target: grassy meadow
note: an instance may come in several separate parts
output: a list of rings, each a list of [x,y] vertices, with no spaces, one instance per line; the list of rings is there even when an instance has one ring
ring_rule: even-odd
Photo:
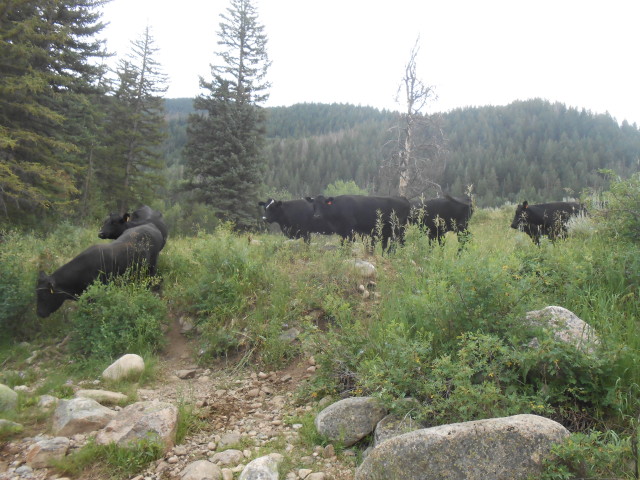
[[[281,368],[302,354],[314,355],[321,367],[311,383],[298,393],[305,400],[330,396],[379,395],[397,414],[410,415],[427,426],[530,412],[557,420],[574,434],[559,448],[545,478],[572,478],[576,475],[633,478],[639,407],[640,348],[638,298],[640,282],[639,246],[620,235],[595,213],[572,224],[570,237],[554,244],[544,239],[538,248],[527,235],[509,228],[515,207],[507,206],[497,209],[477,209],[469,226],[473,236],[462,250],[451,232],[444,246],[432,246],[416,227],[409,228],[404,246],[384,256],[378,246],[372,253],[361,242],[343,247],[336,237],[314,236],[310,246],[275,234],[237,234],[226,224],[212,232],[183,237],[172,232],[159,260],[160,282],[132,281],[93,286],[78,302],[67,302],[47,320],[35,317],[35,280],[40,269],[50,273],[97,240],[98,227],[83,229],[64,224],[46,238],[33,234],[7,232],[0,244],[0,326],[2,333],[0,383],[11,385],[40,380],[24,361],[32,350],[20,342],[46,346],[70,337],[58,360],[76,376],[90,376],[124,353],[138,353],[151,358],[163,348],[162,328],[176,318],[188,318],[197,326],[194,336],[202,366],[224,358],[240,367],[258,364],[262,368]],[[595,328],[601,344],[591,355],[556,341],[548,330],[525,324],[525,313],[551,305],[564,306]],[[366,280],[353,265],[354,258],[375,264],[376,278]],[[298,337],[293,343],[281,334],[294,328]],[[51,384],[50,391],[63,395],[60,385]]]

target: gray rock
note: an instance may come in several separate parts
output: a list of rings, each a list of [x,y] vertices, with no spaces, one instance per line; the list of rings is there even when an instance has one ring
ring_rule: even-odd
[[[116,415],[115,411],[101,405],[94,400],[80,397],[67,400],[60,400],[59,404],[54,413],[52,428],[55,435],[69,437],[79,433],[86,433],[101,429]]]
[[[242,437],[239,433],[235,433],[227,433],[221,436],[219,443],[218,441],[219,448],[223,449],[229,447],[234,446],[240,443]]]
[[[374,278],[376,275],[376,269],[374,265],[366,261],[357,259],[352,261],[348,261],[348,265],[352,267],[355,272],[364,278]]]
[[[549,306],[541,310],[527,312],[526,319],[529,323],[540,326],[551,328],[554,332],[554,337],[559,341],[572,345],[577,349],[589,354],[593,354],[600,343],[600,341],[597,335],[590,325],[583,321],[572,312],[560,306]]]
[[[305,480],[327,480],[327,477],[325,473],[323,472],[317,472],[309,474],[306,478],[305,476]]]
[[[96,434],[96,443],[101,444],[108,444],[113,442],[120,446],[125,446],[131,442],[151,437],[155,437],[164,445],[166,450],[171,449],[174,445],[177,426],[177,408],[172,404],[156,401],[146,401],[132,404],[127,406],[114,417],[105,428]]]
[[[44,468],[52,466],[52,461],[63,458],[66,454],[70,445],[70,440],[66,437],[56,437],[54,438],[41,440],[31,446],[28,450],[26,456],[26,463],[33,468]]]
[[[315,425],[319,433],[328,437],[331,442],[340,442],[347,447],[352,445],[373,431],[376,425],[386,414],[386,410],[377,398],[370,397],[355,397],[338,401],[323,410],[316,416]]]
[[[46,409],[54,407],[58,405],[59,401],[57,397],[49,395],[41,395],[39,398],[38,402],[38,406],[43,409]]]
[[[222,473],[220,468],[216,465],[206,460],[199,460],[188,464],[184,470],[180,474],[180,480],[222,480]]]
[[[401,417],[391,414],[385,417],[376,425],[374,433],[374,445],[378,445],[388,439],[409,432],[424,428],[424,425],[422,425],[410,417]]]
[[[283,332],[279,335],[279,339],[283,341],[284,342],[290,343],[296,340],[300,335],[300,330],[294,327],[292,327],[287,330]]]
[[[128,397],[122,393],[109,391],[105,390],[78,390],[75,395],[77,397],[89,398],[94,400],[101,404],[106,404],[111,405],[125,402]]]
[[[109,380],[115,381],[126,378],[131,375],[142,373],[145,367],[143,358],[138,355],[134,354],[125,354],[104,370],[102,374],[102,377]]]
[[[518,415],[514,416],[446,425],[419,430],[391,438],[374,448],[356,471],[355,480],[385,480],[399,478],[406,480],[424,480],[428,479],[451,480],[516,480],[536,477],[542,471],[542,462],[554,443],[559,442],[570,433],[557,422],[534,415]]]
[[[4,384],[0,384],[0,411],[6,411],[13,410],[17,407],[18,394],[13,390]]]
[[[273,453],[266,456],[257,458],[250,462],[243,470],[238,480],[279,480],[279,464],[283,461],[284,457],[281,454]]]
[[[198,369],[182,369],[184,370],[179,370],[175,372],[175,374],[178,378],[183,379],[191,379],[195,377],[197,370]]]
[[[210,457],[210,462],[218,463],[225,466],[228,465],[235,465],[242,462],[244,460],[244,456],[242,452],[238,450],[234,449],[229,449],[224,451],[216,453]]]

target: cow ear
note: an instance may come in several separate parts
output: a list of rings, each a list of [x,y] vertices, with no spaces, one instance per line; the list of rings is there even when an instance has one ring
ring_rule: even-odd
[[[522,205],[524,206],[522,207],[526,209],[527,207],[528,209],[528,202],[525,200]]]
[[[305,200],[310,203],[313,203],[314,201],[315,200],[311,197],[305,197]]]
[[[52,294],[54,293],[54,283],[53,278],[49,277],[51,276],[46,275],[44,271],[40,271],[39,274],[38,280],[39,288],[44,288],[49,289]]]
[[[280,207],[282,205],[282,201],[277,201],[276,203],[275,201],[275,206]]]

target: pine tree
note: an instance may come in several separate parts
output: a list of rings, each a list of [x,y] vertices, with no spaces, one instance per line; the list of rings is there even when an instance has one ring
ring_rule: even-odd
[[[159,173],[163,166],[163,158],[159,147],[165,137],[164,126],[164,99],[159,95],[166,91],[166,77],[152,56],[158,51],[148,26],[140,38],[132,42],[132,50],[127,59],[121,60],[117,69],[118,85],[110,108],[108,147],[101,171],[102,183],[111,197],[108,203],[122,212],[148,202],[153,196],[163,178]]]
[[[105,26],[99,21],[101,15],[94,10],[104,4],[104,0],[6,0],[0,3],[0,126],[0,211],[8,218],[19,210],[36,207],[62,207],[69,204],[77,192],[76,176],[83,165],[76,163],[83,148],[76,143],[77,124],[67,118],[69,110],[81,105],[85,97],[97,91],[96,80],[101,76],[102,67],[91,59],[102,55],[102,43],[93,37]]]
[[[270,64],[266,50],[267,39],[251,0],[231,0],[231,5],[221,17],[218,45],[222,48],[217,54],[222,63],[211,66],[213,79],[208,82],[201,78],[200,87],[206,91],[194,100],[194,109],[199,112],[189,116],[187,134],[188,138],[185,153],[187,172],[186,189],[190,190],[195,200],[206,203],[213,208],[219,218],[232,221],[240,228],[247,228],[255,224],[255,209],[262,177],[263,163],[261,152],[265,135],[265,112],[259,105],[268,98],[269,83],[264,80]]]

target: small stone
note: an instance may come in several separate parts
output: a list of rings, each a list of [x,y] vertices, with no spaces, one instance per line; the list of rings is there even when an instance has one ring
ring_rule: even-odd
[[[177,456],[173,455],[175,456],[172,456],[167,459],[167,463],[171,464],[175,464],[178,463],[179,460]]]
[[[310,474],[313,472],[311,469],[299,469],[298,471],[298,475],[300,479],[304,479]]]
[[[234,475],[232,470],[227,468],[223,468],[222,471],[222,480],[233,480],[233,477]]]
[[[324,458],[329,459],[329,458],[333,458],[336,456],[334,447],[331,443],[324,448],[324,449],[322,454]]]

